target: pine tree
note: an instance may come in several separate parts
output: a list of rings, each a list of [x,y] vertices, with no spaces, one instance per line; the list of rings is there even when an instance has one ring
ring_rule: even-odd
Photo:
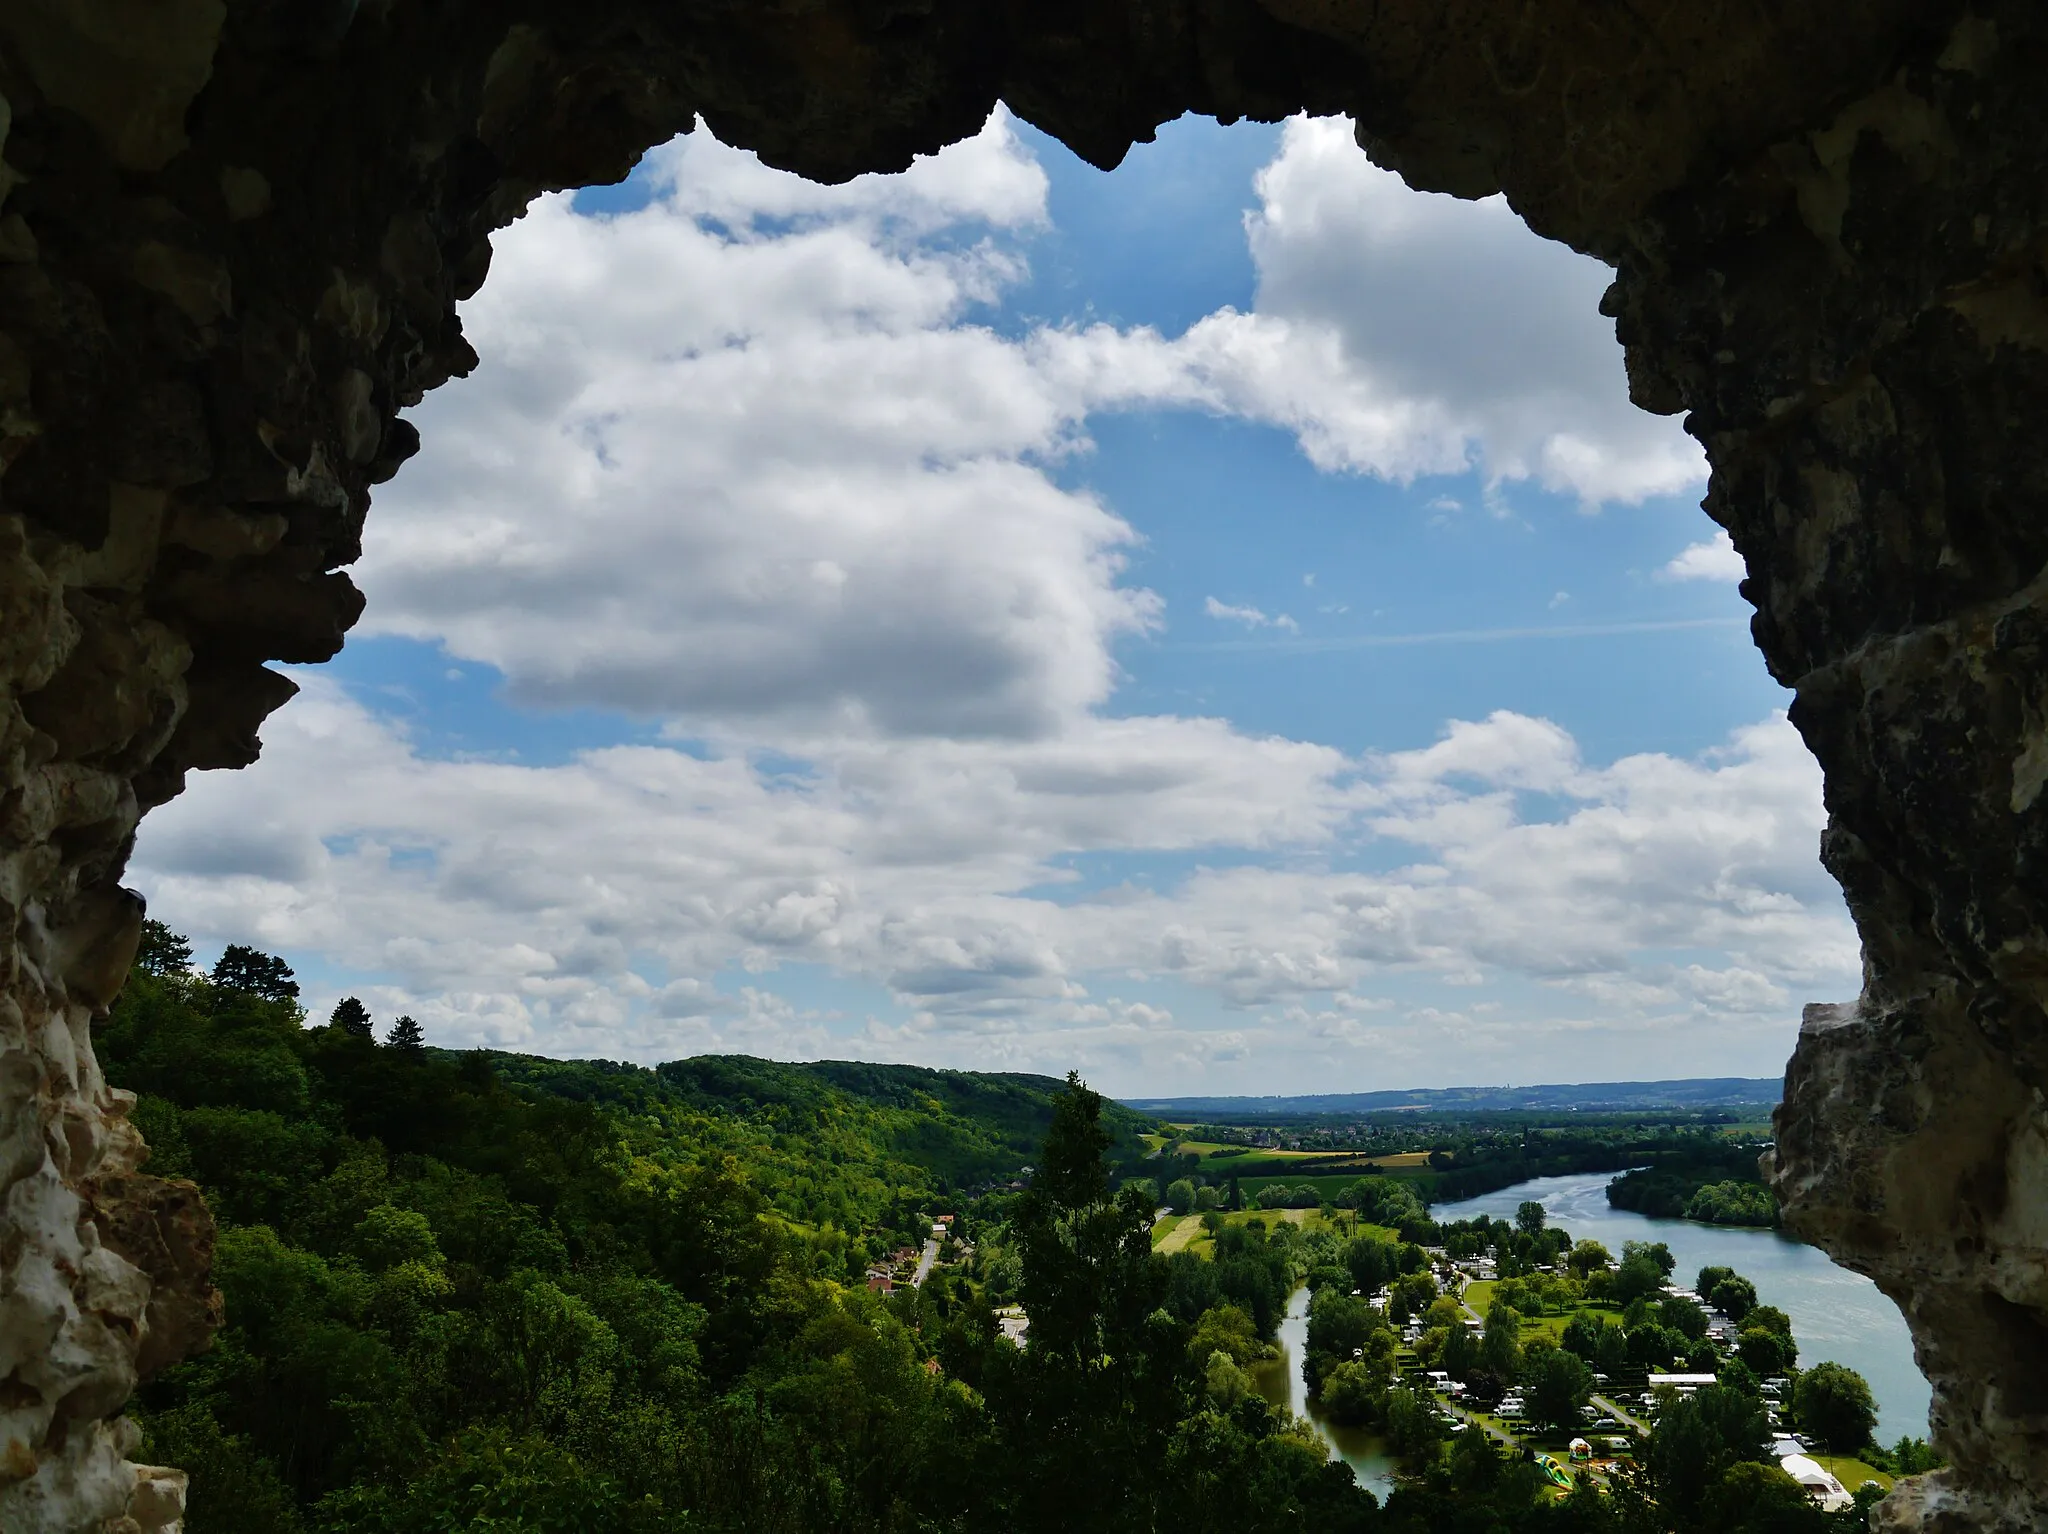
[[[191,969],[193,953],[189,941],[162,922],[154,919],[145,919],[135,961],[136,967],[149,974],[161,977],[186,974]]]
[[[240,944],[229,944],[215,965],[211,975],[213,984],[224,989],[236,990],[272,1001],[296,1000],[300,989],[294,978],[292,968],[282,959]]]
[[[387,1035],[386,1043],[391,1047],[410,1052],[421,1052],[425,1046],[424,1031],[420,1024],[409,1015],[402,1015],[396,1021]]]
[[[372,1018],[364,1004],[356,997],[350,996],[340,1001],[335,1007],[330,1017],[330,1025],[349,1035],[368,1040],[374,1038]]]

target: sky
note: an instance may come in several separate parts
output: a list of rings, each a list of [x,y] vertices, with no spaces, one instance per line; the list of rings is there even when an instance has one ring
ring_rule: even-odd
[[[714,1051],[1082,1074],[1120,1095],[1287,1092],[1779,1073],[1804,1002],[1854,995],[1859,953],[1838,892],[1817,862],[1821,781],[1748,637],[1739,557],[1699,509],[1705,463],[1677,423],[1630,407],[1597,263],[1530,235],[1503,205],[1415,193],[1365,160],[1341,118],[1229,127],[1184,118],[1105,175],[999,109],[981,134],[895,175],[820,188],[696,132],[650,152],[624,185],[544,198],[496,239],[491,279],[461,312],[481,365],[410,413],[426,445],[375,501],[356,575],[369,607],[344,651],[268,722],[258,766],[203,775],[144,823],[130,879],[204,957],[242,941],[287,957],[317,1022],[343,994],[421,1020],[431,1043],[649,1062]]]

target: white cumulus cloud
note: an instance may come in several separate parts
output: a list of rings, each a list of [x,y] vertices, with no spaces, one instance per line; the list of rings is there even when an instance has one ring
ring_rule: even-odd
[[[1359,756],[1202,717],[1117,714],[1115,644],[1165,624],[1163,603],[1128,577],[1136,534],[1102,499],[1060,477],[1099,411],[1186,406],[1283,425],[1330,472],[1527,479],[1596,503],[1691,485],[1700,461],[1673,426],[1629,411],[1593,265],[1530,237],[1503,208],[1414,195],[1364,161],[1341,123],[1290,123],[1247,226],[1260,281],[1255,312],[1217,311],[1175,337],[1098,325],[1002,333],[976,318],[1020,278],[1019,241],[1046,221],[1046,180],[1000,112],[981,135],[893,177],[815,188],[697,133],[656,153],[646,208],[593,219],[550,197],[498,238],[492,280],[463,313],[483,365],[418,412],[426,450],[380,498],[362,567],[370,631],[422,640],[501,672],[514,702],[628,711],[658,723],[650,743],[583,750],[554,765],[444,758],[319,672],[271,723],[259,766],[204,778],[147,821],[134,868],[156,911],[205,941],[253,941],[330,966],[383,1015],[411,1010],[438,1041],[656,1059],[721,1047],[784,1055],[862,1054],[1001,1068],[1106,1068],[1112,1085],[1293,1083],[1370,1058],[1463,1076],[1564,1034],[1783,1037],[1791,997],[1853,989],[1854,938],[1816,859],[1819,775],[1782,718],[1760,723],[1702,759],[1647,755],[1597,765],[1558,724],[1507,711],[1451,725],[1426,750]],[[1293,617],[1208,597],[1211,620],[1292,630]],[[791,999],[795,971],[822,971],[859,1003]]]
[[[1667,581],[1707,581],[1731,583],[1740,581],[1747,573],[1745,563],[1724,528],[1707,541],[1688,546],[1658,571],[1658,578]]]

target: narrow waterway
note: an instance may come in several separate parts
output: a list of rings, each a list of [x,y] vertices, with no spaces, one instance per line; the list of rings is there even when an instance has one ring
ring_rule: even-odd
[[[1270,1403],[1307,1418],[1325,1441],[1331,1459],[1340,1459],[1351,1467],[1359,1484],[1384,1500],[1392,1489],[1395,1463],[1380,1440],[1367,1431],[1334,1424],[1312,1408],[1301,1370],[1306,1351],[1308,1290],[1298,1288],[1290,1298],[1287,1312],[1277,1331],[1282,1356],[1255,1365],[1252,1372],[1262,1395]]]
[[[1910,1336],[1899,1310],[1869,1279],[1838,1266],[1821,1251],[1772,1231],[1655,1219],[1609,1206],[1604,1193],[1614,1174],[1602,1173],[1537,1179],[1476,1198],[1432,1207],[1432,1216],[1446,1222],[1478,1216],[1512,1217],[1521,1201],[1536,1200],[1544,1204],[1551,1224],[1566,1228],[1574,1238],[1597,1239],[1619,1258],[1624,1241],[1665,1242],[1678,1262],[1674,1278],[1689,1286],[1702,1265],[1731,1267],[1755,1284],[1761,1302],[1781,1308],[1792,1320],[1801,1368],[1829,1359],[1855,1369],[1869,1382],[1879,1410],[1878,1437],[1888,1444],[1903,1435],[1926,1437],[1930,1387],[1914,1364]]]

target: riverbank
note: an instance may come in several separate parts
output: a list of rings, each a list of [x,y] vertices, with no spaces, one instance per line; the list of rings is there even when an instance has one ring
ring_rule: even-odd
[[[1396,1462],[1381,1440],[1367,1431],[1333,1423],[1312,1407],[1301,1367],[1306,1354],[1308,1290],[1304,1287],[1294,1290],[1277,1334],[1281,1356],[1254,1364],[1252,1372],[1261,1394],[1268,1402],[1309,1420],[1328,1447],[1330,1457],[1350,1465],[1359,1484],[1384,1501],[1393,1489]]]
[[[1618,1257],[1626,1241],[1664,1242],[1677,1260],[1677,1279],[1688,1284],[1701,1266],[1728,1266],[1756,1283],[1760,1300],[1787,1312],[1801,1347],[1800,1367],[1831,1359],[1858,1371],[1869,1383],[1878,1407],[1878,1435],[1883,1441],[1926,1436],[1930,1388],[1914,1363],[1910,1335],[1896,1306],[1868,1279],[1835,1265],[1823,1252],[1773,1230],[1656,1218],[1610,1207],[1604,1194],[1612,1173],[1589,1173],[1535,1179],[1473,1198],[1433,1206],[1432,1216],[1443,1223],[1482,1215],[1510,1219],[1525,1199],[1543,1203],[1551,1224],[1564,1227],[1575,1237],[1597,1239]]]

